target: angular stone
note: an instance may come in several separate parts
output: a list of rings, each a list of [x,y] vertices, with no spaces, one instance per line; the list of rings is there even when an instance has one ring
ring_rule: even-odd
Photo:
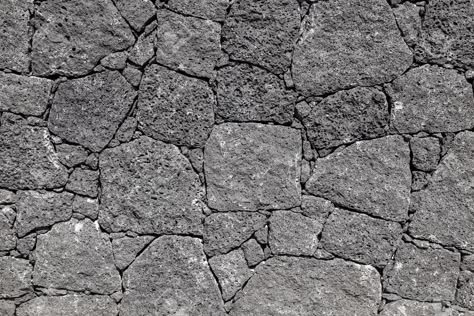
[[[128,67],[123,70],[123,75],[127,80],[127,81],[135,87],[138,87],[140,84],[142,76],[142,72],[140,70],[133,67]]]
[[[443,65],[447,64],[459,67],[469,68],[474,69],[474,36],[472,29],[474,26],[474,7],[471,0],[454,1],[444,0],[434,0],[427,3],[422,26],[421,38],[416,48],[416,60],[422,63],[437,63]]]
[[[295,97],[292,92],[285,90],[284,82],[276,76],[259,68],[245,64],[241,64],[236,66],[221,68],[218,72],[217,80],[218,84],[217,93],[217,97],[218,101],[216,111],[216,115],[222,120],[227,121],[270,121],[282,124],[291,122],[293,117]]]
[[[412,163],[415,168],[424,171],[431,171],[435,170],[438,164],[439,158],[440,160],[441,148],[440,143],[438,139],[433,137],[427,137],[425,138],[412,138],[410,142],[410,146],[412,153]]]
[[[117,52],[109,55],[105,57],[101,60],[101,65],[102,65],[107,68],[115,70],[121,70],[125,68],[126,66],[126,62],[128,57],[128,53],[126,52]]]
[[[64,82],[59,86],[54,99],[48,123],[48,127],[53,133],[70,142],[78,143],[94,151],[101,151],[113,137],[116,131],[126,116],[136,96],[135,90],[118,71],[106,71],[100,73]]]
[[[282,74],[290,67],[291,61],[291,56],[294,45],[298,38],[301,17],[300,16],[299,7],[297,2],[289,0],[276,1],[252,0],[242,0],[233,4],[227,17],[222,31],[223,49],[229,54],[232,59],[245,61],[250,63],[259,65],[276,74]]]
[[[36,235],[37,234],[33,233],[31,234],[26,236],[26,237],[18,239],[16,247],[16,250],[22,255],[27,258],[30,258],[30,253],[34,250],[36,243]]]
[[[317,248],[318,244],[318,236],[321,232],[323,227],[323,223],[311,218],[289,211],[277,211],[272,213],[272,215],[270,219],[269,244],[273,254],[281,255],[309,256],[313,255]]]
[[[254,239],[250,239],[242,245],[242,249],[244,253],[245,257],[246,260],[249,267],[253,267],[255,266],[264,260],[264,253],[261,247],[258,242]]]
[[[66,289],[73,291],[88,291],[98,294],[111,294],[121,289],[121,278],[114,265],[112,249],[109,239],[101,233],[97,224],[87,219],[80,221],[72,219],[68,222],[56,224],[48,233],[38,236],[35,254],[36,261],[33,276],[33,284],[37,286]]]
[[[337,0],[335,1],[320,1],[311,6],[309,14],[305,19],[302,37],[294,50],[292,70],[295,87],[305,95],[324,95],[358,86],[371,86],[391,81],[404,72],[412,63],[413,58],[410,50],[403,40],[390,7],[385,0]]]
[[[112,244],[115,264],[121,271],[125,269],[134,261],[137,256],[155,237],[149,236],[139,236],[134,238],[128,237],[121,238],[112,240]]]
[[[18,203],[16,204],[17,212],[16,228],[18,232],[18,236],[22,237],[37,229],[45,228],[59,222],[66,221],[71,218],[72,212],[73,194],[66,192],[59,193],[49,192],[23,191],[18,191]]]
[[[357,142],[338,152],[317,160],[311,177],[306,184],[307,191],[315,195],[320,196],[342,206],[389,220],[402,221],[408,218],[408,207],[410,203],[411,174],[410,169],[410,154],[408,145],[401,136],[388,136],[383,138]]]
[[[2,21],[0,28],[0,69],[8,69],[19,72],[28,72],[30,61],[29,52],[32,29],[29,23],[30,15],[33,9],[33,0],[24,0],[20,1],[14,0],[2,0],[0,4],[0,21]]]
[[[268,227],[266,224],[265,226],[261,228],[255,232],[254,236],[259,243],[263,245],[267,244],[268,242]]]
[[[231,1],[229,0],[198,1],[188,0],[170,0],[165,3],[165,6],[173,11],[186,15],[189,15],[211,20],[218,21],[225,21],[226,13]]]
[[[384,267],[390,260],[402,236],[403,229],[399,223],[372,218],[366,215],[340,209],[336,209],[329,217],[325,224],[321,239],[321,244],[324,249],[339,257],[349,260],[378,267]]]
[[[16,234],[16,232],[7,216],[1,212],[0,213],[0,251],[9,251],[15,249],[17,241]]]
[[[412,69],[386,86],[387,92],[393,103],[391,125],[393,129],[400,133],[415,133],[422,131],[431,133],[440,132],[454,132],[474,127],[474,99],[472,86],[465,79],[463,75],[459,74],[453,69],[446,69],[436,66],[425,65]]]
[[[72,208],[73,206],[73,212],[76,213],[81,214],[95,221],[98,217],[99,211],[99,204],[97,199],[93,199],[76,195],[74,198]]]
[[[306,216],[314,219],[321,223],[324,223],[328,217],[335,209],[333,203],[325,199],[308,195],[302,195],[302,204],[301,206],[302,214]]]
[[[213,256],[219,254],[223,254],[234,248],[239,246],[253,235],[252,234],[264,226],[267,218],[263,215],[258,213],[240,212],[233,212],[231,213],[218,213],[212,214],[205,219],[204,224],[204,234],[203,236],[204,250],[208,256]]]
[[[121,302],[121,315],[136,316],[161,315],[225,315],[222,300],[220,296],[218,286],[211,273],[202,249],[202,245],[199,239],[189,237],[173,236],[163,236],[154,241],[135,261],[124,273],[125,296]]]
[[[59,161],[64,165],[68,167],[74,167],[86,161],[88,155],[86,150],[83,147],[74,145],[66,144],[60,144],[55,146],[57,153]]]
[[[220,37],[221,27],[218,23],[203,19],[185,16],[166,10],[158,10],[157,16],[158,26],[156,32],[157,36],[156,40],[156,61],[159,63],[174,69],[178,69],[195,76],[204,77],[210,77],[214,76],[214,69],[218,60],[221,56],[220,45]]]
[[[6,257],[0,257],[0,280],[3,280],[0,283],[0,298],[14,298],[19,297],[24,295],[32,290],[31,285],[31,277],[32,267],[27,260],[10,257],[4,256]]]
[[[117,306],[111,298],[107,296],[94,295],[90,296],[84,295],[67,295],[63,296],[52,296],[54,297],[43,296],[37,297],[21,305],[17,310],[17,316],[61,316],[65,315],[72,316],[80,316],[84,315],[91,316],[116,316],[118,312]]]
[[[418,37],[421,32],[421,13],[422,7],[410,2],[405,2],[397,7],[392,9],[399,28],[404,39],[407,44],[411,47],[417,43]]]
[[[190,147],[200,147],[204,145],[212,129],[214,122],[213,108],[216,103],[214,95],[208,84],[201,80],[185,76],[157,65],[151,65],[146,70],[140,86],[139,99],[137,109],[137,120],[142,131],[147,135],[153,138],[178,145],[184,145]]]
[[[457,287],[456,296],[456,302],[461,306],[470,309],[474,309],[474,273],[467,271],[462,271],[460,275]]]
[[[133,141],[111,149],[104,150],[100,157],[101,181],[102,189],[99,222],[108,232],[132,231],[142,234],[152,233],[159,234],[202,234],[202,204],[201,200],[205,195],[198,176],[193,170],[188,160],[182,155],[177,147],[157,141],[147,137],[141,137]]]
[[[93,198],[98,196],[98,191],[99,170],[89,170],[85,169],[77,168],[72,173],[69,178],[68,182],[66,185],[66,189],[77,194],[88,196]]]
[[[416,238],[427,240],[446,245],[474,252],[474,184],[474,132],[463,132],[457,134],[452,146],[430,179],[430,183],[426,189],[412,194],[412,209],[415,213],[409,229],[410,235]]]
[[[134,46],[130,51],[129,56],[129,60],[135,64],[141,66],[145,65],[150,59],[154,57],[155,49],[156,34],[157,33],[153,32],[149,34],[144,33],[138,38]]]
[[[2,189],[0,189],[0,205],[8,204],[12,204],[16,202],[16,194],[13,192],[8,190]]]
[[[0,300],[0,315],[7,316],[14,316],[15,314],[15,304],[11,301],[4,300]]]
[[[41,116],[46,110],[53,81],[47,79],[34,77],[22,76],[14,74],[10,74],[0,73],[0,110],[26,115]]]
[[[251,277],[252,273],[248,267],[242,250],[238,249],[225,254],[212,257],[209,261],[209,265],[216,276],[222,290],[222,296],[225,301],[229,301],[243,286],[247,280]]]
[[[312,105],[311,113],[302,119],[308,133],[308,137],[314,148],[318,149],[337,146],[359,140],[374,138],[385,135],[388,128],[389,113],[387,101],[384,94],[375,88],[366,88],[362,87],[338,92],[326,98],[321,102]]]
[[[46,128],[28,126],[21,122],[10,122],[5,119],[7,115],[2,116],[2,123],[0,126],[0,146],[2,153],[0,156],[0,186],[5,188],[14,189],[41,189],[45,188],[49,189],[61,187],[65,185],[68,176],[66,168],[59,163],[58,158],[53,146],[50,141],[50,134]]]
[[[111,0],[105,0],[89,2],[85,1],[47,0],[41,2],[36,9],[35,20],[36,30],[33,37],[32,46],[32,69],[34,74],[43,76],[56,74],[68,76],[80,76],[91,72],[102,58],[114,52],[123,50],[131,46],[134,42],[133,35]]]
[[[452,301],[454,298],[460,263],[460,254],[441,249],[421,249],[411,244],[404,244],[396,251],[394,263],[388,265],[384,273],[384,277],[386,277],[386,291],[397,294],[405,298],[423,301]]]
[[[115,4],[117,8],[120,12],[123,17],[128,21],[131,26],[136,32],[140,32],[144,28],[145,24],[153,18],[156,13],[156,8],[152,0],[147,0],[136,1],[120,0],[116,0]]]
[[[260,209],[286,209],[300,205],[300,163],[302,150],[300,131],[288,127],[268,125],[253,123],[226,123],[214,127],[205,147],[205,170],[207,186],[207,194],[209,206],[220,211],[234,211],[239,210],[254,211]]]
[[[428,176],[425,172],[417,171],[412,171],[412,184],[411,188],[413,192],[419,191],[425,189],[429,182],[428,177]]]
[[[277,315],[315,315],[315,311],[319,315],[355,315],[376,316],[381,295],[380,276],[374,267],[355,264],[338,259],[329,261],[304,258],[277,257],[268,260],[264,265],[260,265],[243,290],[242,296],[233,306],[230,315],[260,315],[264,316]]]
[[[454,310],[450,308],[446,308],[440,303],[433,303],[421,302],[406,300],[402,299],[385,305],[379,315],[380,316],[406,316],[410,315],[423,316],[458,316],[459,314]]]
[[[137,127],[137,119],[133,117],[129,117],[125,119],[125,120],[121,125],[116,134],[115,137],[120,143],[129,142],[133,137]]]

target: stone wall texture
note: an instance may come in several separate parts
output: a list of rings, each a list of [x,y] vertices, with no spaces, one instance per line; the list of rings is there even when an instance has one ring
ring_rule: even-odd
[[[474,316],[474,0],[0,0],[0,316],[372,316]]]

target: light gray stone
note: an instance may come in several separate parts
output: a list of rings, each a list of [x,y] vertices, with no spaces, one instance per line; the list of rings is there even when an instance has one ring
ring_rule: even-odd
[[[0,283],[0,298],[16,298],[24,295],[31,291],[32,291],[31,284],[31,277],[32,267],[27,260],[10,257],[4,256],[6,257],[0,257],[0,280],[3,280]]]
[[[449,308],[445,308],[441,303],[435,303],[421,302],[406,300],[402,299],[385,305],[379,316],[406,316],[410,315],[423,316],[459,316],[458,312],[453,309]]]
[[[99,188],[98,187],[99,174],[99,170],[89,170],[85,169],[77,168],[72,173],[69,178],[68,182],[66,185],[66,189],[77,194],[84,195],[92,198],[97,197]]]
[[[244,253],[245,257],[246,260],[249,267],[253,267],[257,265],[265,259],[263,250],[259,244],[255,239],[250,239],[242,245],[242,249]]]
[[[151,236],[138,236],[133,238],[131,237],[127,237],[115,239],[112,241],[112,245],[114,256],[115,265],[121,270],[126,269],[135,259],[140,252],[155,238]]]
[[[83,147],[74,145],[66,144],[60,144],[55,146],[57,153],[59,161],[64,165],[68,167],[74,167],[83,163],[86,161],[88,155],[86,150]]]
[[[16,194],[13,192],[8,190],[2,189],[0,189],[0,205],[11,204],[15,203],[16,201]]]
[[[95,220],[98,218],[99,210],[99,204],[97,199],[87,198],[89,197],[84,197],[76,195],[73,200],[72,208],[74,213],[81,214],[91,219],[91,220]]]
[[[152,0],[131,1],[125,0],[116,0],[114,3],[121,14],[129,23],[136,32],[140,32],[144,28],[145,24],[153,18],[156,13],[156,8]]]
[[[149,33],[151,34],[144,33],[140,35],[132,49],[130,51],[129,56],[129,60],[133,63],[137,65],[142,66],[146,64],[150,59],[154,57],[155,53],[156,32]]]
[[[324,223],[328,217],[335,209],[334,204],[331,202],[325,199],[309,195],[302,195],[302,201],[301,210],[303,215],[310,217],[316,220],[321,223]]]
[[[133,137],[137,127],[137,119],[134,117],[127,117],[121,125],[117,131],[116,136],[115,134],[115,139],[122,143],[131,141]]]
[[[434,137],[428,137],[424,138],[412,138],[410,142],[410,146],[412,153],[412,163],[415,168],[424,171],[431,171],[435,170],[437,166],[440,159],[441,149],[440,143],[438,139]]]
[[[422,30],[421,19],[421,13],[422,7],[408,1],[392,9],[399,28],[404,39],[407,44],[411,47],[417,43],[420,34]]]
[[[107,68],[115,70],[121,70],[125,68],[126,66],[126,62],[128,57],[128,53],[124,51],[120,52],[113,53],[105,57],[101,60],[101,65],[102,65]]]
[[[4,300],[0,300],[0,314],[4,316],[14,316],[15,314],[15,308],[16,310],[15,304],[11,301]]]
[[[9,251],[15,249],[17,241],[15,229],[12,226],[9,219],[8,218],[3,212],[0,212],[0,251]]]
[[[412,186],[411,188],[413,192],[419,191],[422,190],[428,186],[429,181],[428,177],[430,176],[426,173],[421,171],[412,171]]]
[[[461,271],[459,279],[457,284],[456,299],[456,303],[463,307],[473,310],[474,308],[474,273],[467,271]]]
[[[196,16],[202,18],[221,22],[225,19],[227,10],[230,4],[231,0],[215,0],[211,1],[203,0],[198,1],[190,0],[169,0],[163,5],[165,6],[173,11],[186,15]]]

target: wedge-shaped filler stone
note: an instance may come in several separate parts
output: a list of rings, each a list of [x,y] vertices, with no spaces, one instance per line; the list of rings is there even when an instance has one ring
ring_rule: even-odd
[[[67,222],[56,224],[48,233],[38,236],[35,254],[36,261],[33,273],[33,284],[40,287],[65,289],[73,291],[87,291],[98,294],[110,294],[121,290],[121,281],[119,273],[115,267],[111,243],[108,238],[101,233],[97,224],[88,219],[80,221],[73,219]]]
[[[117,232],[130,230],[142,234],[202,234],[202,199],[204,195],[204,190],[197,175],[189,162],[180,152],[178,147],[143,136],[133,141],[114,148],[104,150],[100,157],[100,178],[102,190],[99,220],[103,228],[110,232]]]
[[[381,296],[380,276],[374,267],[351,263],[338,259],[329,261],[305,258],[278,257],[270,259],[264,264],[258,266],[253,277],[248,282],[242,292],[241,298],[235,302],[230,312],[231,316],[256,315],[268,316],[273,315],[316,315],[330,315],[337,316],[356,315],[373,316],[377,315],[378,304]]]
[[[411,176],[410,165],[410,153],[408,145],[401,136],[389,136],[367,141],[359,141],[338,152],[317,160],[311,177],[306,184],[306,188],[310,193],[327,199],[339,205],[362,212],[389,220],[402,221],[408,217],[408,209],[410,201]]]
[[[64,82],[59,86],[54,99],[49,118],[48,127],[53,133],[69,142],[78,143],[96,152],[102,150],[112,138],[129,111],[136,94],[134,89],[118,71],[106,71],[100,73]]]
[[[130,266],[124,274],[124,283],[125,293],[120,310],[121,315],[134,316],[163,315],[225,315],[222,299],[220,295],[218,286],[211,272],[202,248],[201,240],[192,237],[172,236],[163,236],[154,241]]]
[[[292,71],[296,89],[307,95],[325,95],[333,92],[358,86],[371,86],[390,81],[405,71],[412,63],[412,53],[402,38],[391,9],[387,2],[383,0],[337,0],[335,1],[319,1],[312,6],[309,13],[304,22],[303,34],[294,51]]]
[[[259,123],[226,123],[214,127],[205,149],[205,170],[207,185],[207,194],[209,206],[220,211],[235,211],[239,210],[254,211],[261,209],[286,209],[301,205],[300,166],[302,147],[300,131],[288,127],[258,124]]]

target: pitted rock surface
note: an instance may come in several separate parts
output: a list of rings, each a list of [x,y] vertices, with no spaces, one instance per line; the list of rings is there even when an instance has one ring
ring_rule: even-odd
[[[404,316],[408,315],[427,316],[455,316],[462,315],[455,310],[451,308],[446,308],[440,303],[434,303],[422,302],[406,300],[399,300],[385,305],[382,311],[379,315],[382,316]]]
[[[32,287],[31,280],[32,267],[28,261],[29,260],[19,259],[12,257],[5,256],[0,258],[0,278],[2,281],[0,284],[0,298],[14,298],[22,296],[30,292]]]
[[[165,7],[166,7],[175,12],[178,12],[184,15],[188,15],[198,17],[215,21],[224,21],[226,16],[226,12],[230,4],[230,0],[199,1],[188,0],[169,0],[164,3]]]

